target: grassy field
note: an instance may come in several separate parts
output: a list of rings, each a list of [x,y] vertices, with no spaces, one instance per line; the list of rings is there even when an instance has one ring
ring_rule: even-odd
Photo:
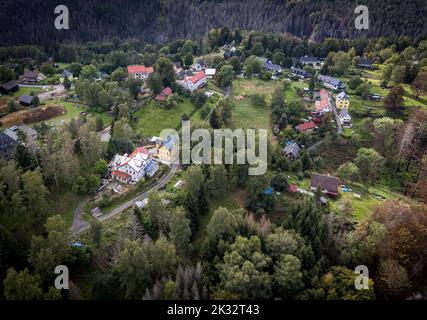
[[[372,71],[368,70],[363,70],[361,74],[362,78],[370,83],[371,87],[370,93],[377,94],[385,98],[389,92],[389,89],[385,89],[380,87],[381,79],[381,70],[376,70]],[[421,96],[417,98],[414,91],[410,85],[406,84],[401,84],[405,91],[403,107],[420,107],[427,108],[427,96]],[[347,88],[346,91],[350,96],[351,100],[351,104],[350,108],[362,108],[363,106],[367,106],[374,107],[379,109],[378,113],[381,115],[384,115],[383,102],[377,102],[367,101],[356,95],[355,96],[354,90]],[[342,80],[347,84],[348,84],[349,77],[337,77]]]
[[[89,110],[85,105],[77,104],[60,100],[50,100],[46,102],[46,105],[59,105],[65,108],[67,112],[63,115],[47,120],[48,122],[56,125],[60,125],[63,120],[66,124],[73,118],[77,119],[80,115],[80,112],[87,112],[89,116],[101,116],[104,122],[104,126],[111,124],[112,118],[106,112],[100,113],[94,112],[93,110]]]
[[[295,101],[300,101],[301,99],[297,94],[297,90],[298,88],[302,90],[305,88],[303,87],[308,87],[308,84],[304,82],[298,81],[292,81],[292,83],[286,88],[284,93],[285,95],[285,101],[288,103]]]
[[[269,105],[271,99],[271,95],[277,83],[276,81],[264,81],[257,79],[253,79],[249,80],[245,79],[238,79],[233,82],[233,98],[235,103],[235,107],[232,112],[232,120],[235,128],[254,128],[258,129],[263,128],[270,130],[270,117],[271,111]],[[266,106],[263,107],[259,106],[254,106],[251,102],[249,96],[257,93],[264,94],[266,98]]]
[[[167,110],[156,106],[155,101],[149,101],[147,105],[135,112],[134,116],[138,119],[135,128],[137,131],[142,132],[143,135],[148,136],[159,135],[162,130],[167,128],[174,129],[179,129],[181,126],[181,117],[185,114],[190,117],[191,122],[200,122],[202,121],[200,113],[201,110],[197,110],[197,107],[193,105],[189,99],[184,99],[182,102],[178,103],[177,107]]]
[[[20,95],[26,94],[30,95],[32,93],[36,95],[37,94],[43,91],[41,90],[43,89],[31,87],[20,87],[18,91],[17,91],[12,94],[8,95],[4,95],[0,96],[0,106],[4,104],[8,104],[6,103],[12,98],[16,100],[18,99]]]

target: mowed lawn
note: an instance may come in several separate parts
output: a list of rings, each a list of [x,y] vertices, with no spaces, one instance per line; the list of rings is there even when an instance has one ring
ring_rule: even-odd
[[[299,89],[303,90],[304,88],[309,86],[309,84],[305,82],[301,81],[292,81],[286,88],[284,92],[285,99],[286,103],[289,103],[295,101],[299,102],[301,101],[301,97],[297,95],[297,89]]]
[[[235,104],[232,113],[232,119],[234,127],[247,129],[251,128],[260,129],[266,129],[270,130],[270,120],[271,110],[269,104],[271,100],[271,95],[278,82],[274,81],[264,81],[257,79],[238,79],[233,82],[233,97]],[[251,103],[250,96],[257,93],[260,94],[264,94],[266,98],[266,106],[256,106]]]
[[[155,101],[151,100],[148,104],[134,113],[134,116],[138,119],[134,126],[136,131],[140,132],[145,136],[158,136],[163,129],[170,129],[179,130],[181,127],[182,116],[187,115],[192,123],[195,122],[201,122],[200,110],[188,99],[183,99],[175,108],[169,109],[164,109],[157,106]]]
[[[95,116],[101,116],[104,122],[104,127],[112,123],[112,118],[105,112],[99,113],[95,112],[84,105],[68,102],[60,100],[48,100],[46,105],[58,106],[62,106],[66,109],[66,113],[60,116],[46,120],[46,122],[55,124],[56,125],[60,125],[62,121],[67,124],[72,118],[76,119],[80,117],[80,112],[84,112],[88,113],[88,117]]]
[[[420,107],[427,108],[427,96],[421,95],[417,98],[413,89],[410,84],[401,84],[405,91],[404,97],[404,101],[403,106],[406,107]],[[389,93],[389,89],[385,89],[380,87],[381,79],[381,70],[373,70],[375,71],[364,70],[362,73],[362,77],[370,82],[371,86],[371,93],[378,94],[384,97]],[[382,105],[384,103],[379,103]]]
[[[7,104],[10,99],[18,100],[20,95],[27,94],[29,95],[32,94],[36,95],[44,90],[40,89],[42,88],[28,87],[20,87],[18,91],[14,92],[13,94],[7,95],[1,95],[0,98],[0,106],[4,104]]]

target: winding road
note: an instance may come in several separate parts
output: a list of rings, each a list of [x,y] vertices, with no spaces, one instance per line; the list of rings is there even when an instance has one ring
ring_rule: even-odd
[[[175,164],[170,166],[169,172],[160,179],[156,184],[146,191],[140,194],[116,208],[108,212],[97,218],[98,221],[104,221],[119,214],[124,211],[135,205],[136,202],[142,200],[147,197],[149,194],[162,188],[167,184],[179,168],[179,165]],[[89,229],[91,225],[86,221],[82,219],[83,210],[86,205],[90,200],[90,197],[86,197],[81,199],[74,211],[73,220],[71,231],[73,237]],[[226,88],[224,93],[224,97],[230,97],[232,89],[231,85]],[[218,102],[211,111],[206,120],[210,117],[211,114],[218,104]]]
[[[124,211],[135,205],[136,202],[142,200],[150,195],[149,194],[162,188],[167,184],[179,168],[179,165],[173,163],[170,167],[169,172],[160,179],[156,184],[146,191],[141,193],[135,197],[109,212],[104,214],[96,219],[99,221],[104,221],[119,214]],[[71,230],[72,236],[75,236],[89,229],[90,228],[90,224],[82,219],[83,209],[90,199],[88,197],[81,200],[74,211],[73,224]]]

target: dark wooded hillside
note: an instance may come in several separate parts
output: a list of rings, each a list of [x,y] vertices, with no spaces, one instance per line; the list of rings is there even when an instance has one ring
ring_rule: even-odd
[[[82,42],[89,41],[100,41],[113,38],[136,38],[155,42],[172,39],[191,38],[205,35],[209,29],[227,26],[231,29],[250,29],[264,31],[288,32],[297,36],[308,37],[313,40],[320,40],[326,37],[348,38],[361,37],[375,37],[393,35],[425,36],[427,32],[427,0],[366,0],[362,1],[340,0],[320,0],[316,1],[304,0],[222,0],[145,0],[141,1],[133,0],[120,1],[116,0],[64,0],[59,2],[55,0],[2,0],[0,4],[0,27],[2,31],[0,44],[35,43],[56,43],[66,40]],[[369,6],[371,26],[369,30],[361,32],[354,28],[354,8],[359,4],[365,4]],[[59,4],[66,4],[70,10],[70,31],[58,31],[54,29],[54,8]]]

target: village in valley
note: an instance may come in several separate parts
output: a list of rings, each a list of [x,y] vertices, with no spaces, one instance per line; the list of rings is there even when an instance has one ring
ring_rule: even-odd
[[[192,281],[201,293],[206,285],[205,298],[254,299],[297,297],[302,299],[325,298],[347,293],[335,293],[333,279],[328,284],[324,276],[351,273],[354,262],[372,263],[373,275],[390,266],[376,265],[386,254],[378,249],[383,242],[392,247],[392,240],[385,235],[396,232],[381,213],[391,210],[390,216],[401,210],[425,215],[427,180],[426,136],[427,112],[427,43],[396,36],[377,40],[341,40],[329,38],[318,44],[281,34],[222,29],[212,29],[205,38],[198,40],[181,40],[155,45],[135,41],[81,44],[63,43],[57,51],[26,45],[0,48],[0,186],[5,186],[5,198],[18,216],[18,203],[33,203],[35,214],[47,218],[52,214],[60,216],[72,249],[87,252],[88,258],[74,252],[77,270],[86,270],[73,280],[81,296],[97,298],[149,298],[165,288],[178,263],[202,263],[207,276],[203,283],[196,275]],[[268,129],[268,172],[262,176],[247,176],[247,165],[179,165],[180,142],[173,135],[161,136],[163,129],[181,130],[182,121],[190,121],[192,129]],[[258,237],[262,240],[266,266],[279,259],[273,249],[296,246],[285,255],[301,274],[292,284],[263,288],[267,280],[260,281],[257,288],[239,290],[230,286],[234,279],[227,267],[227,250],[238,250],[237,242],[252,242],[262,252]],[[128,239],[173,252],[180,259],[166,262],[159,270],[150,269],[151,281],[140,278],[141,288],[129,284],[124,264],[128,258],[117,253],[123,246],[136,247]],[[348,288],[351,298],[400,297],[414,293],[407,287],[393,291],[379,279],[380,289],[361,292]],[[403,262],[399,261],[413,288],[426,271],[412,269],[421,258]],[[256,271],[275,280],[270,267]],[[368,237],[372,248],[363,247],[356,241]],[[43,237],[44,223],[37,227],[33,234]],[[15,175],[20,182],[13,186],[6,180]],[[26,199],[26,192],[34,192],[38,200]],[[118,284],[122,287],[116,293],[106,290]],[[37,184],[32,189],[25,183],[30,180]],[[108,273],[108,279],[100,278],[100,271]],[[15,225],[4,217],[5,225]],[[98,287],[90,285],[95,277]],[[49,206],[49,214],[41,213]]]

